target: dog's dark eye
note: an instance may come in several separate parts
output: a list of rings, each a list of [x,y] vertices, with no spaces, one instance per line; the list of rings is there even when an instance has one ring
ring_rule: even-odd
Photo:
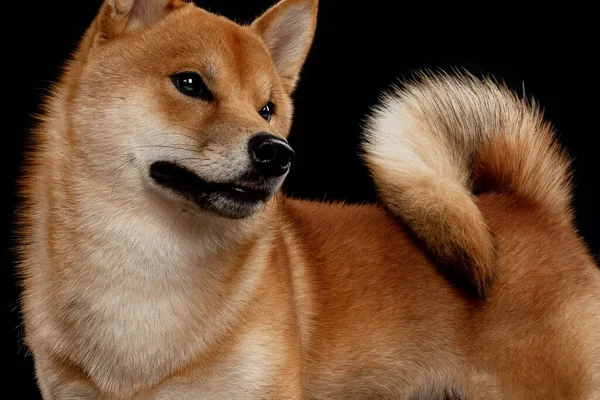
[[[208,101],[212,100],[212,95],[203,81],[200,75],[194,72],[183,72],[171,76],[171,79],[176,88],[183,94],[187,96],[199,98]]]
[[[272,102],[268,102],[259,112],[259,113],[263,119],[264,119],[268,122],[270,122],[274,112],[275,105]]]

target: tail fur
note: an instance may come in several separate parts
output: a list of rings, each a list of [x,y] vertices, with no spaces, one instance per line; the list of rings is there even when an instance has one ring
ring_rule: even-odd
[[[535,104],[521,99],[504,86],[487,79],[481,80],[471,75],[422,75],[417,81],[396,89],[384,97],[367,124],[363,148],[366,161],[384,204],[409,227],[445,271],[480,297],[484,297],[494,275],[495,250],[493,237],[477,205],[476,192],[502,192],[524,200],[561,222],[571,223],[571,199],[569,161],[555,140],[553,131]]]

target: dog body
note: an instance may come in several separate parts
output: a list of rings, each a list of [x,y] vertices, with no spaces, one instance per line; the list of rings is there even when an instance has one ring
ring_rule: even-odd
[[[314,0],[284,0],[249,26],[241,26],[177,0],[106,1],[47,104],[25,179],[22,241],[23,305],[27,343],[35,356],[36,374],[44,399],[224,399],[228,398],[319,399],[354,398],[595,399],[600,397],[600,274],[573,227],[570,214],[567,164],[535,110],[495,85],[470,78],[432,77],[386,98],[367,130],[366,157],[385,206],[325,204],[288,199],[277,193],[294,155],[285,141],[291,125],[291,95],[314,35],[317,4]]]

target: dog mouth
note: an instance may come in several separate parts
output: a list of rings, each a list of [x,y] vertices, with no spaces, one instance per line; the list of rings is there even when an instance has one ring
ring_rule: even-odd
[[[237,219],[247,217],[257,210],[259,206],[267,201],[271,195],[272,191],[265,188],[265,184],[256,179],[247,178],[232,182],[221,183],[206,181],[190,170],[173,162],[163,161],[157,161],[150,166],[150,176],[156,184],[169,190],[194,203],[203,209],[214,212],[224,217]]]

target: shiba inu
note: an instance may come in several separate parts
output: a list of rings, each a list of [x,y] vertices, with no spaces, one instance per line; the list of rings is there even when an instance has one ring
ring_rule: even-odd
[[[283,0],[246,27],[179,0],[106,0],[46,103],[23,180],[20,250],[26,342],[34,357],[38,384],[44,399],[342,399],[362,398],[426,399],[600,399],[600,273],[574,228],[571,215],[568,161],[536,107],[498,84],[468,76],[425,76],[385,95],[365,129],[364,155],[381,196],[381,205],[350,205],[308,202],[286,198],[278,192],[295,156],[286,139],[293,119],[291,97],[316,30],[317,0]]]

